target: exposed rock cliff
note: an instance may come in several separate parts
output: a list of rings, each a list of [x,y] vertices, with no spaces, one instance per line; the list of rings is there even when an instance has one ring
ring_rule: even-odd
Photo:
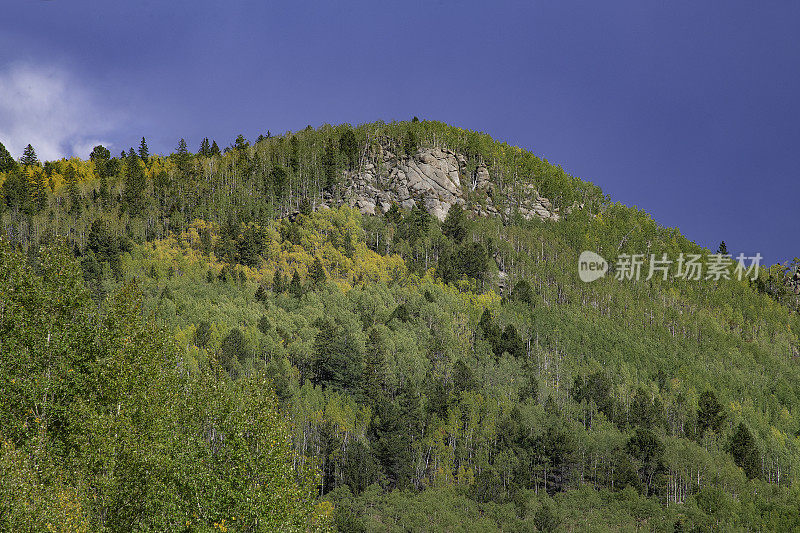
[[[368,156],[359,171],[346,174],[348,200],[351,206],[356,207],[364,214],[377,214],[387,211],[393,203],[398,203],[401,207],[410,208],[418,201],[433,215],[442,221],[452,205],[458,204],[480,216],[509,215],[514,209],[527,219],[536,217],[546,220],[558,220],[559,213],[547,198],[541,197],[532,185],[527,185],[513,194],[496,190],[486,166],[481,164],[467,177],[467,161],[464,156],[443,148],[420,148],[411,157],[395,153],[386,148],[381,148]],[[481,201],[467,202],[471,198],[479,197]]]

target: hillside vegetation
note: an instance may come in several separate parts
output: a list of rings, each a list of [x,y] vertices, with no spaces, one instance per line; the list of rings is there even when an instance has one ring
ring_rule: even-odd
[[[14,530],[129,530],[554,531],[751,531],[800,529],[800,369],[797,302],[786,267],[763,267],[757,280],[618,280],[609,275],[588,285],[577,277],[578,254],[590,249],[611,260],[619,254],[711,254],[640,210],[613,203],[596,187],[521,149],[440,122],[328,126],[259,139],[251,145],[241,136],[224,151],[208,139],[192,154],[183,140],[169,156],[150,155],[145,142],[117,157],[97,146],[89,160],[36,161],[32,147],[18,163],[0,149],[2,239],[0,249],[0,378],[4,384],[0,421],[0,528]],[[351,207],[347,184],[377,149],[411,156],[434,145],[462,156],[463,205],[452,206],[442,223],[418,204],[368,216]],[[558,221],[522,217],[516,206],[532,187],[561,214]],[[491,189],[470,187],[479,168],[488,169]],[[491,193],[499,216],[475,216]]]

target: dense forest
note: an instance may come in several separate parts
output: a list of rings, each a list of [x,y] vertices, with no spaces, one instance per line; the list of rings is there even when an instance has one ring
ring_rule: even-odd
[[[577,277],[578,254],[587,249],[610,258],[618,254],[712,254],[642,211],[613,202],[598,188],[523,150],[441,122],[417,121],[331,126],[236,141],[224,148],[205,138],[193,154],[183,139],[168,156],[150,154],[146,140],[116,156],[98,145],[88,158],[40,162],[30,144],[17,161],[0,144],[0,480],[0,529],[14,531],[713,531],[800,530],[800,321],[794,273],[800,261],[762,268],[756,279],[620,280],[607,276],[587,285]],[[453,205],[441,223],[420,204],[366,216],[350,206],[346,186],[378,146],[409,156],[426,147],[443,147],[463,156],[464,206]],[[558,221],[520,217],[513,202],[532,186],[562,214]],[[487,167],[500,216],[474,216],[488,194],[469,185],[478,166]]]

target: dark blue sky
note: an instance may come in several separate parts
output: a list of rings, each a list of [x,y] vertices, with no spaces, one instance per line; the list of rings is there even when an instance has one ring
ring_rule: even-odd
[[[415,115],[477,130],[529,150],[602,187],[615,200],[647,210],[663,225],[679,227],[689,238],[712,248],[723,238],[732,252],[762,253],[770,263],[800,255],[800,230],[798,226],[800,117],[800,2],[595,2],[287,2],[279,5],[263,2],[27,0],[6,3],[0,23],[0,140],[14,152],[29,141],[46,154],[87,156],[92,143],[99,140],[119,151],[147,136],[152,152],[170,151],[183,136],[194,150],[205,135],[225,146],[240,132],[252,139],[260,133],[302,129],[308,124],[402,120]]]

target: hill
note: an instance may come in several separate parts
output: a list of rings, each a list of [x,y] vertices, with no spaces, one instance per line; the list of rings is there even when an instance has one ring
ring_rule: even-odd
[[[223,152],[207,138],[193,155],[182,140],[173,155],[142,157],[132,149],[115,158],[99,146],[88,160],[9,163],[1,170],[3,247],[0,281],[8,310],[0,315],[1,378],[11,385],[3,405],[3,469],[34,502],[23,509],[8,489],[0,497],[0,516],[11,529],[23,519],[52,520],[59,509],[94,529],[219,529],[219,525],[240,530],[337,527],[342,531],[451,530],[786,530],[800,526],[797,477],[800,460],[800,379],[797,302],[788,271],[781,264],[742,276],[675,276],[676,270],[635,279],[624,260],[640,254],[645,275],[659,260],[695,257],[705,266],[719,258],[639,210],[614,203],[596,187],[527,152],[476,133],[430,121],[331,126],[260,138],[252,145],[241,136]],[[580,281],[578,257],[586,249],[609,259],[610,273],[591,283]],[[125,401],[137,406],[124,427],[149,436],[137,447],[111,431]],[[277,524],[264,510],[279,500],[291,506],[291,523]],[[257,472],[279,472],[285,490],[263,491]],[[136,450],[151,462],[119,462],[119,449]],[[80,295],[74,304],[52,308],[60,293]],[[123,313],[125,298],[141,301],[134,318]],[[120,367],[133,377],[109,389]],[[157,408],[136,394],[160,394]],[[93,442],[107,443],[86,456]]]

